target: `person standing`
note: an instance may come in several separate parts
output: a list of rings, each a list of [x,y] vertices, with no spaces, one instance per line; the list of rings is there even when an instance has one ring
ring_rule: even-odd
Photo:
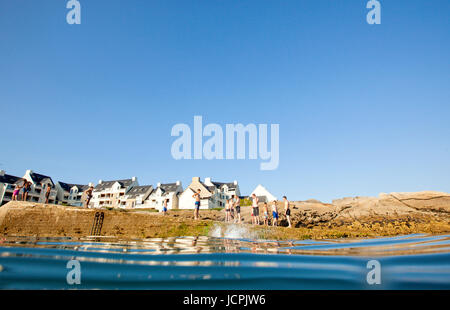
[[[29,192],[30,192],[31,188],[31,182],[27,181],[24,182],[24,183],[22,199],[23,201],[27,201]]]
[[[268,207],[267,202],[264,202],[264,203],[263,207],[264,225],[268,226],[269,220],[268,211]]]
[[[233,198],[234,203],[234,207],[236,212],[235,222],[241,223],[240,204],[240,198],[236,195],[234,195]]]
[[[167,215],[168,205],[169,199],[165,199],[163,206],[163,214],[164,216]]]
[[[286,218],[288,222],[288,226],[290,229],[291,225],[291,221],[290,217],[291,213],[289,205],[289,201],[287,200],[286,196],[283,196],[284,206],[284,211]]]
[[[86,193],[85,208],[89,208],[89,204],[91,199],[92,199],[93,195],[93,191],[94,187],[92,186],[91,186],[84,192]]]
[[[226,201],[225,208],[225,222],[229,222],[231,219],[231,199],[229,199]]]
[[[48,204],[49,198],[51,191],[51,186],[52,185],[48,184],[47,185],[45,196],[46,200],[45,198],[45,204]]]
[[[260,224],[259,219],[259,208],[258,206],[259,200],[254,193],[253,195],[252,193],[252,212],[254,223],[254,224],[258,225]]]
[[[201,199],[200,195],[201,191],[201,189],[196,190],[198,191],[191,197],[195,198],[194,214],[194,218],[195,220],[199,219],[200,200]]]
[[[278,226],[278,219],[279,217],[277,209],[276,201],[274,199],[272,206],[272,226]]]
[[[22,185],[17,184],[16,182],[15,187],[15,188],[13,192],[12,199],[13,201],[17,201],[18,200],[18,196],[21,189],[22,189],[23,185],[26,181],[25,179],[23,184],[22,182]]]

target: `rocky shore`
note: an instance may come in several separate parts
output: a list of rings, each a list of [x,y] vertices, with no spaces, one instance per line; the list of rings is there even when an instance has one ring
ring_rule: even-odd
[[[377,197],[353,197],[334,200],[330,205],[314,200],[291,202],[293,228],[287,228],[285,218],[281,217],[281,227],[251,226],[250,207],[242,207],[242,215],[245,227],[259,238],[274,239],[316,239],[329,238],[389,236],[415,233],[442,234],[450,232],[450,193],[427,191],[426,192],[381,194]],[[0,236],[6,237],[23,236],[50,237],[84,237],[92,235],[95,224],[95,214],[102,211],[104,217],[100,229],[95,234],[101,236],[112,236],[125,239],[144,238],[210,235],[211,228],[224,224],[224,211],[210,210],[201,210],[202,221],[194,221],[192,210],[170,210],[166,216],[151,210],[98,210],[23,202],[10,202],[0,208]],[[282,202],[278,202],[279,211],[282,211]]]

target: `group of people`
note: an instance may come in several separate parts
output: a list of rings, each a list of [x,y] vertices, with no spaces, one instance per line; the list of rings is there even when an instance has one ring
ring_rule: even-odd
[[[252,224],[260,225],[259,198],[254,194],[252,194],[252,214],[251,212],[252,220]],[[289,203],[286,196],[283,196],[283,201],[284,205],[283,214],[285,216],[288,223],[288,227],[292,227],[291,224],[291,212],[290,208]],[[272,212],[272,226],[278,226],[280,215],[278,211],[276,201],[273,201],[271,206]],[[264,225],[268,226],[270,217],[269,216],[269,210],[268,203],[264,201],[263,208],[263,213]]]
[[[13,191],[12,197],[12,201],[27,201],[29,193],[31,190],[32,183],[29,181],[23,178],[22,182],[17,182]],[[51,187],[49,185],[46,189],[45,196],[45,203],[48,203],[51,191]]]
[[[234,194],[230,199],[227,199],[225,206],[225,222],[230,222],[241,223],[241,213],[240,198]],[[252,224],[256,225],[260,225],[259,202],[258,197],[253,193],[251,197],[252,201],[252,210],[251,214],[252,218]],[[199,189],[191,196],[195,199],[194,212],[194,219],[199,219],[199,213],[201,197],[201,190]],[[284,206],[283,215],[285,216],[288,223],[288,227],[292,227],[291,224],[291,212],[289,202],[285,196],[283,196],[283,200]],[[272,208],[272,226],[278,226],[280,216],[277,207],[276,201],[273,200],[271,210]],[[264,225],[269,226],[269,210],[267,202],[264,202],[263,207],[263,213]]]

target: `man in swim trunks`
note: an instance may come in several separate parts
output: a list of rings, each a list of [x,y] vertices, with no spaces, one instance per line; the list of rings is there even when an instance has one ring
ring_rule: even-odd
[[[235,223],[236,222],[240,223],[241,222],[240,205],[240,199],[237,195],[233,195],[233,197],[234,207],[237,215],[235,219]]]
[[[288,226],[290,229],[291,225],[291,221],[290,218],[291,212],[289,206],[289,202],[286,197],[287,196],[283,196],[284,206],[284,211],[286,218],[288,222]]]
[[[258,225],[260,224],[259,217],[259,210],[258,203],[259,201],[255,194],[252,194],[252,214],[254,223],[252,223]]]
[[[199,219],[200,200],[201,196],[200,198],[201,189],[197,189],[199,190],[191,197],[195,198],[194,218],[195,220]]]
[[[93,191],[94,187],[92,186],[91,186],[85,191],[86,195],[85,208],[89,208],[89,204],[91,199],[93,196]]]

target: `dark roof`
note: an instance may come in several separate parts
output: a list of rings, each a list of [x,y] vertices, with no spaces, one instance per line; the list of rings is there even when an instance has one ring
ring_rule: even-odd
[[[213,184],[218,188],[222,188],[225,184],[229,189],[236,189],[236,184],[235,186],[234,182],[229,183],[215,182],[210,182]]]
[[[175,183],[168,183],[166,184],[161,184],[160,187],[163,192],[173,192],[177,191],[178,187],[179,186]]]
[[[23,179],[22,178],[6,174],[2,176],[0,176],[0,182],[2,183],[13,184]]]
[[[148,193],[148,194],[152,194],[150,193],[153,192],[153,186],[151,185],[147,186],[136,186],[132,188],[126,193],[129,197],[130,198],[134,198],[140,195]]]
[[[89,187],[89,185],[88,185],[70,184],[58,181],[60,182],[57,183],[59,183],[62,189],[68,192],[70,192],[71,188],[76,187],[78,188],[78,192],[82,192],[88,189]]]
[[[51,177],[44,175],[32,172],[30,175],[31,178],[34,183],[40,183],[46,179],[49,179],[54,185],[53,179],[52,181]]]
[[[95,186],[95,190],[98,191],[110,188],[117,182],[123,187],[127,187],[131,185],[133,182],[133,180],[131,179],[125,179],[123,180],[104,181],[102,181],[102,183]]]

